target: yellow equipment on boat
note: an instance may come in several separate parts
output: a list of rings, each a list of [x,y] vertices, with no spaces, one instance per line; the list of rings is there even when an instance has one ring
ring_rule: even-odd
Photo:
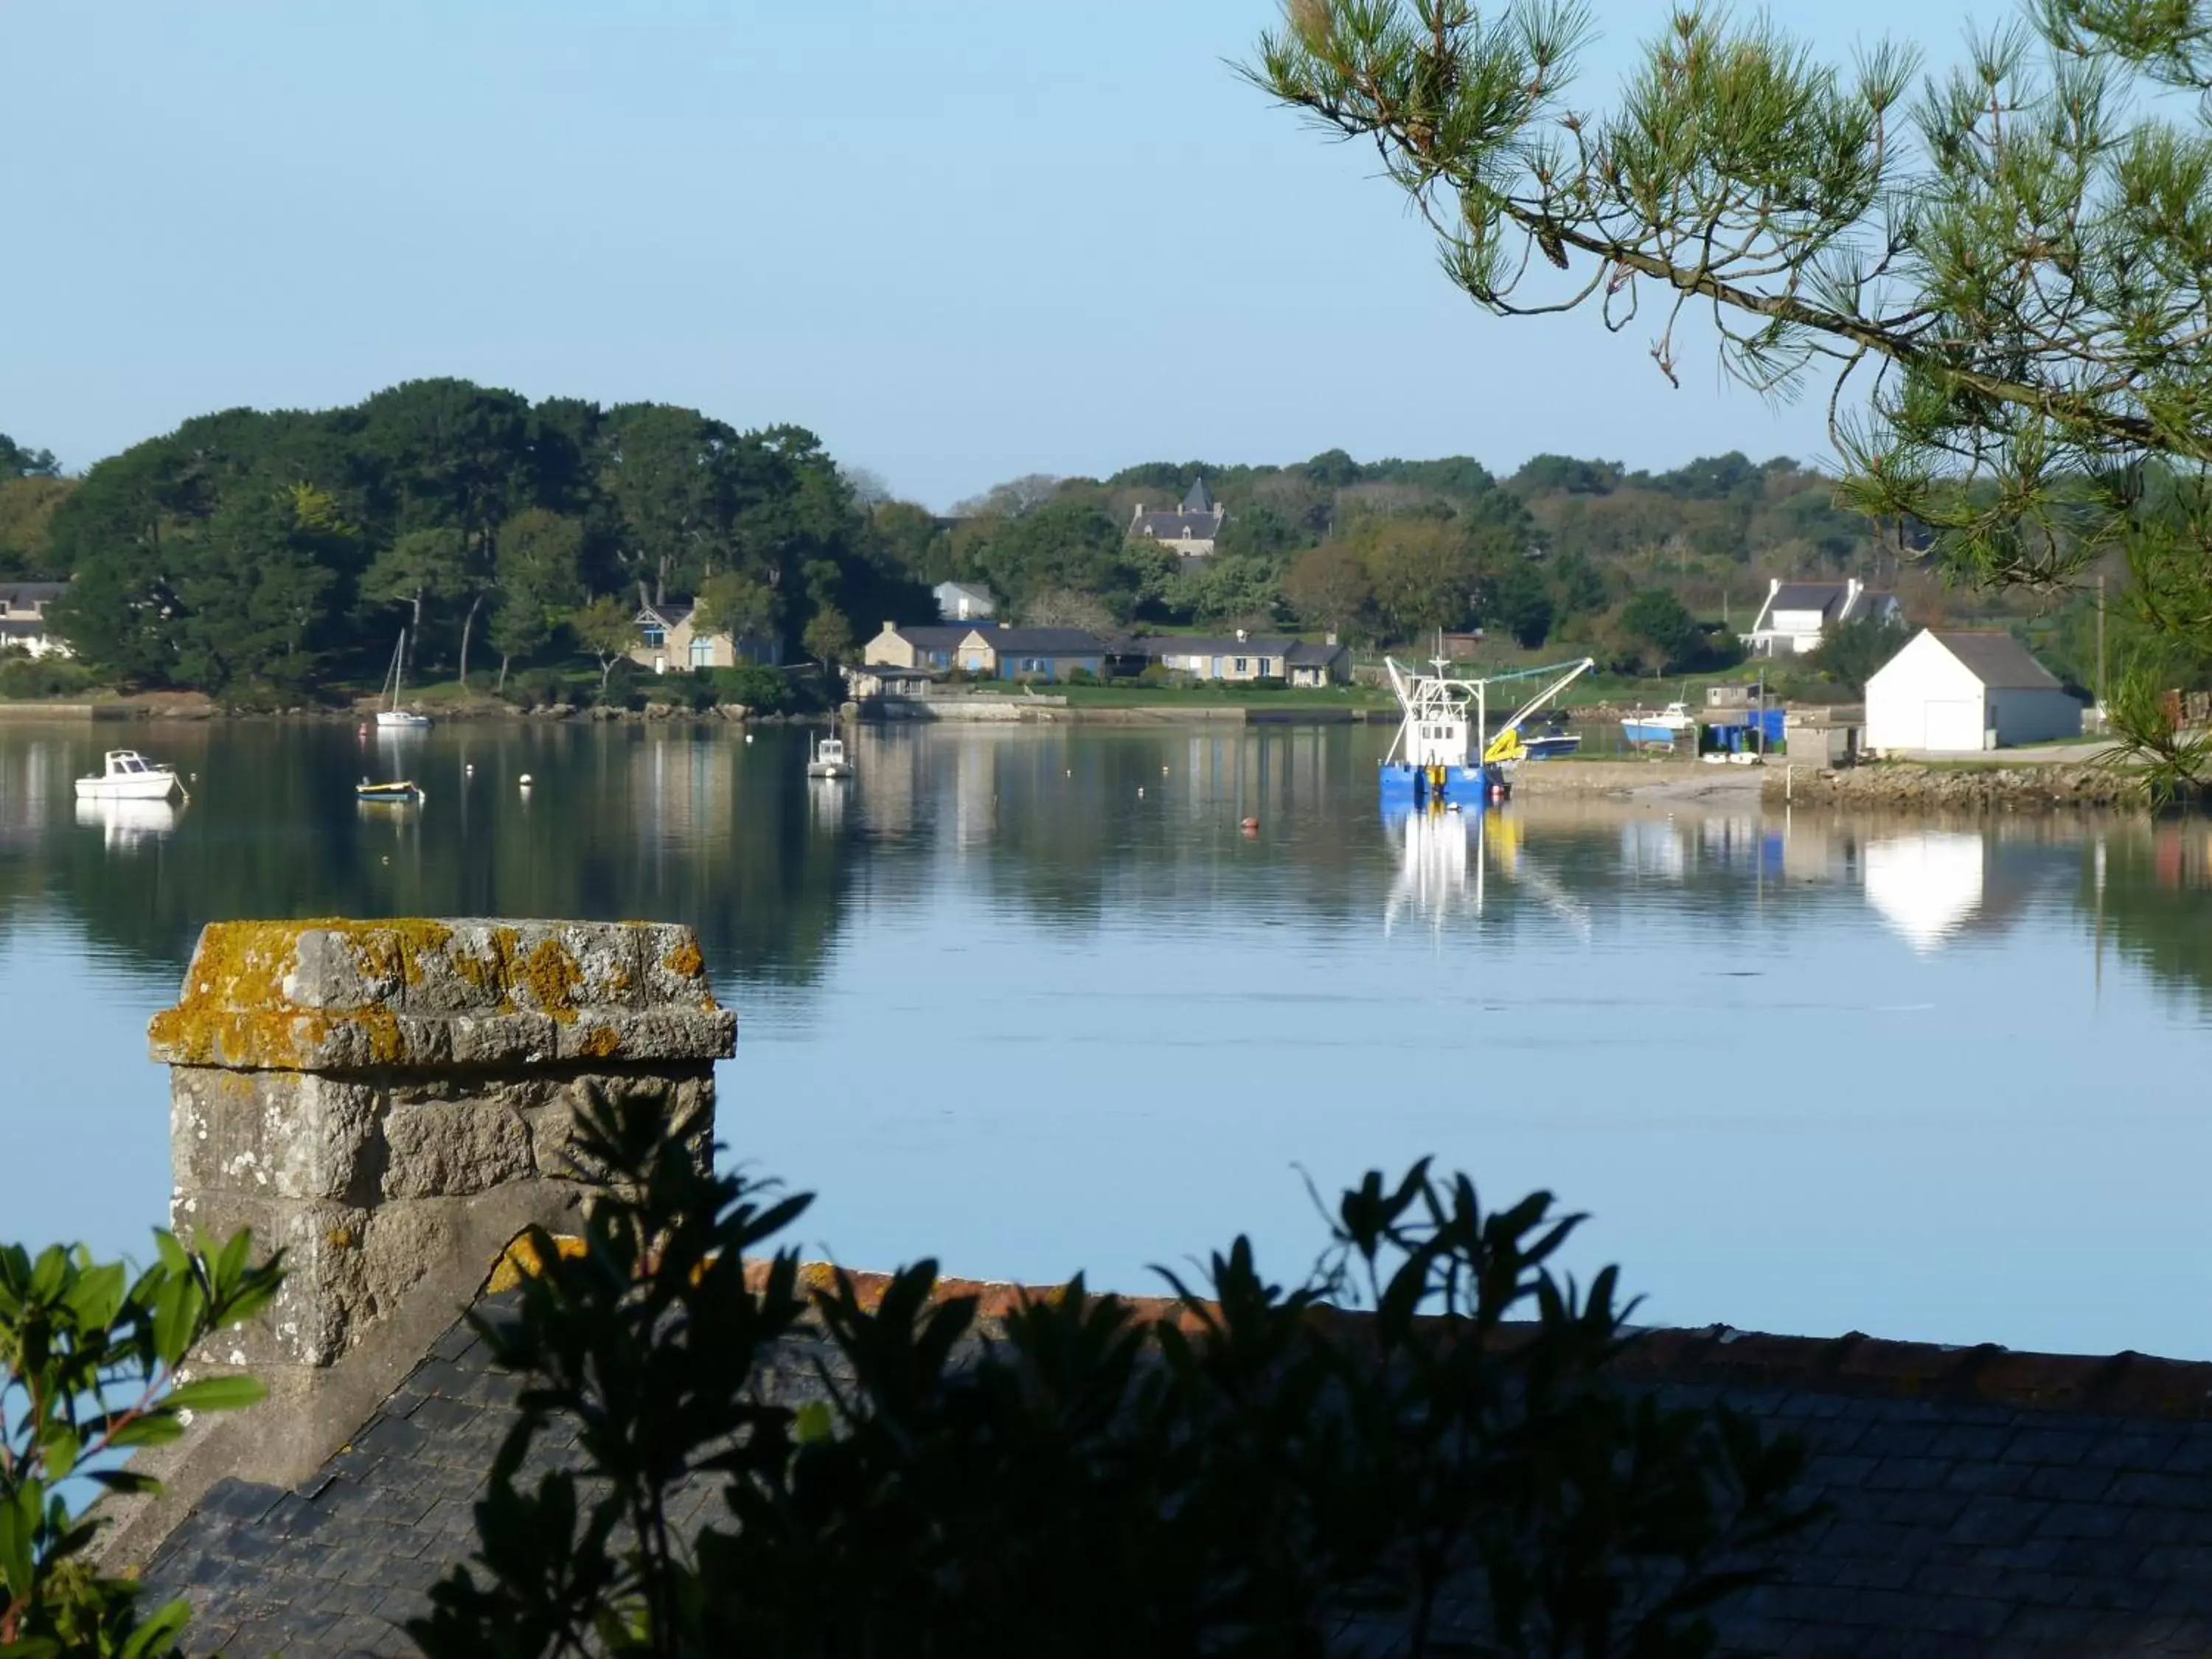
[[[1486,763],[1499,763],[1521,761],[1525,756],[1525,750],[1517,725],[1509,725],[1498,732],[1483,752]]]

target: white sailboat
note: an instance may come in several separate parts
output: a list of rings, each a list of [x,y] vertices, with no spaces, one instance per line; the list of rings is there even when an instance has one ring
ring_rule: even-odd
[[[399,708],[406,630],[402,629],[384,687],[387,705],[376,712],[375,722],[379,728],[389,730],[417,730],[429,727],[432,722],[428,716]]]

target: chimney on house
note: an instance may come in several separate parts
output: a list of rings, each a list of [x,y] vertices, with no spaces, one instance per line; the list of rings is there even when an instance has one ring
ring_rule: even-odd
[[[1340,645],[1339,635],[1335,630],[1329,630],[1325,632],[1324,638],[1324,644],[1330,647],[1334,647]]]
[[[712,1142],[714,1061],[733,1052],[735,1018],[714,1002],[691,928],[642,922],[389,920],[214,922],[203,931],[176,1006],[153,1018],[151,1054],[171,1067],[173,1229],[207,1247],[250,1225],[257,1251],[287,1250],[289,1275],[268,1313],[216,1339],[192,1360],[195,1370],[245,1368],[268,1383],[269,1404],[239,1419],[204,1419],[181,1443],[160,1452],[169,1491],[143,1517],[146,1528],[225,1475],[288,1487],[319,1467],[477,1297],[514,1240],[530,1224],[572,1234],[600,1178],[574,1158],[576,1113],[592,1097],[650,1103],[704,1159]]]

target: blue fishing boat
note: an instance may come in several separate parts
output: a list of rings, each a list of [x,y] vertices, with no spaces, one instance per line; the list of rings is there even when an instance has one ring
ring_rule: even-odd
[[[1380,767],[1379,787],[1385,811],[1436,803],[1476,808],[1510,794],[1512,769],[1530,754],[1530,742],[1520,731],[1523,721],[1577,678],[1595,666],[1587,657],[1577,663],[1516,671],[1476,680],[1451,677],[1443,659],[1436,660],[1432,675],[1412,674],[1388,658],[1384,663],[1401,708],[1401,726]],[[1540,678],[1550,682],[1506,720],[1484,745],[1489,685]]]

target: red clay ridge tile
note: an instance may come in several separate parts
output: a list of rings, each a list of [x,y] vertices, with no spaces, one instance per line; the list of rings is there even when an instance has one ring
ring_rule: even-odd
[[[1813,1394],[1921,1400],[2175,1419],[2212,1419],[2212,1363],[2160,1358],[2129,1352],[2106,1357],[2014,1352],[1992,1344],[1966,1346],[1881,1340],[1855,1332],[1838,1338],[1795,1337],[1714,1328],[1652,1328],[1638,1333],[1617,1363],[1620,1376],[1639,1382],[1778,1389]],[[939,1297],[974,1297],[982,1320],[997,1322],[1029,1303],[1060,1297],[1064,1288],[948,1278],[938,1282]],[[810,1261],[800,1267],[800,1286],[818,1296],[842,1279],[855,1287],[863,1308],[878,1306],[890,1275]],[[1196,1328],[1201,1306],[1164,1296],[1121,1297],[1137,1319]],[[1355,1310],[1323,1309],[1316,1317],[1331,1326],[1357,1331],[1366,1316]],[[1531,1328],[1516,1324],[1498,1333],[1500,1346],[1518,1346]],[[748,1262],[746,1280],[756,1288],[764,1283],[768,1262]]]

